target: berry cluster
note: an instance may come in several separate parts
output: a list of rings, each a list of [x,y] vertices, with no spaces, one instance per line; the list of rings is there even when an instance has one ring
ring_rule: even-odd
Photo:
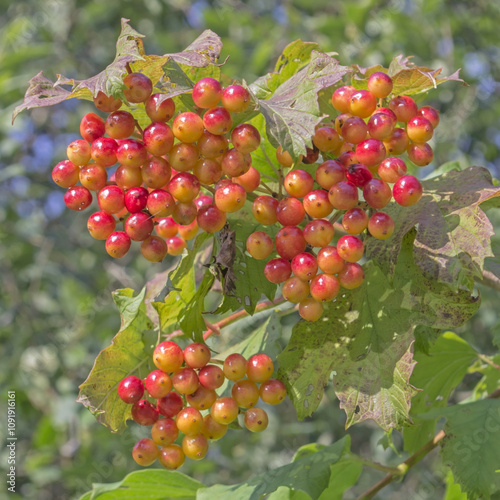
[[[334,299],[342,287],[352,289],[361,285],[364,279],[364,271],[359,263],[364,253],[363,233],[379,239],[388,239],[394,231],[394,220],[382,210],[393,198],[401,206],[413,206],[422,197],[422,186],[416,177],[407,174],[407,164],[398,155],[407,153],[409,160],[417,166],[424,166],[432,162],[433,152],[428,143],[439,120],[438,112],[430,106],[418,107],[410,96],[395,96],[389,99],[393,86],[392,80],[386,73],[376,72],[369,77],[366,90],[358,90],[351,86],[343,86],[335,90],[332,97],[333,107],[340,113],[332,124],[319,124],[312,139],[313,147],[301,161],[306,164],[316,163],[321,153],[323,161],[312,169],[312,174],[304,169],[293,169],[284,178],[283,185],[286,195],[281,197],[258,196],[253,203],[253,215],[261,225],[272,225],[279,223],[282,227],[273,239],[264,231],[253,232],[248,238],[246,244],[247,251],[256,259],[268,259],[276,251],[278,255],[266,263],[264,272],[267,280],[282,285],[283,297],[293,303],[298,303],[299,313],[305,320],[316,321],[323,315],[323,303]],[[285,168],[294,166],[292,156],[278,148],[276,155],[278,163]],[[336,225],[344,234],[332,245],[335,221],[341,217],[341,223]]]
[[[124,79],[127,102],[142,104],[151,122],[143,131],[129,111],[120,110],[122,101],[100,93],[94,101],[98,109],[109,114],[105,120],[92,112],[83,117],[80,128],[82,138],[71,143],[67,149],[68,159],[57,164],[52,173],[54,182],[68,189],[64,199],[69,209],[82,210],[90,205],[95,191],[100,210],[88,218],[88,230],[94,238],[106,240],[106,250],[112,257],[121,258],[128,252],[132,241],[141,242],[141,252],[149,261],[160,262],[167,254],[180,255],[199,230],[214,234],[225,226],[228,213],[239,211],[250,197],[254,219],[263,226],[282,226],[274,238],[262,230],[251,233],[246,242],[246,250],[255,259],[266,260],[264,274],[269,281],[282,285],[282,295],[290,302],[297,303],[300,315],[307,320],[316,322],[323,314],[323,303],[335,299],[341,288],[352,289],[362,285],[365,276],[360,262],[364,253],[364,239],[367,235],[380,239],[389,239],[394,230],[394,220],[383,210],[391,200],[405,207],[415,205],[422,195],[422,186],[416,177],[408,174],[403,154],[416,166],[424,166],[432,162],[433,152],[429,142],[439,121],[438,111],[429,106],[418,107],[412,97],[392,95],[393,81],[385,72],[375,72],[368,77],[366,90],[358,90],[349,84],[336,89],[332,97],[332,106],[339,114],[332,122],[320,124],[316,129],[306,156],[295,162],[289,153],[278,146],[276,154],[281,182],[276,190],[261,179],[258,171],[252,165],[251,153],[260,146],[260,132],[247,122],[233,127],[232,113],[243,112],[250,104],[250,94],[243,86],[235,84],[224,88],[214,78],[203,78],[194,85],[192,97],[196,111],[176,113],[174,101],[159,93],[152,94],[151,80],[141,73],[130,73]],[[342,232],[337,242],[334,238],[335,229]],[[305,166],[284,172],[300,163]],[[123,230],[116,230],[117,223],[123,223]],[[116,168],[108,178],[109,168]]]
[[[226,434],[228,425],[236,421],[240,412],[244,412],[243,422],[248,431],[257,432],[265,430],[268,424],[268,416],[264,410],[255,406],[260,399],[267,404],[275,405],[281,403],[286,396],[285,386],[280,380],[271,378],[274,368],[271,358],[264,354],[256,354],[247,360],[241,355],[236,353],[228,356],[221,367],[216,364],[210,364],[211,354],[207,346],[201,343],[192,343],[183,350],[173,341],[163,341],[154,349],[153,360],[157,368],[143,380],[135,376],[129,376],[122,380],[118,387],[118,395],[126,404],[132,404],[132,417],[138,424],[151,427],[151,438],[140,439],[134,447],[132,454],[138,465],[150,466],[157,458],[166,469],[176,469],[184,463],[186,457],[196,460],[202,459],[207,453],[210,440],[218,440]],[[226,379],[233,382],[230,396],[219,397],[216,391],[223,385]],[[175,443],[182,434],[181,445]]]
[[[226,223],[226,213],[238,211],[246,201],[248,191],[253,191],[260,183],[260,174],[251,165],[250,153],[260,145],[260,134],[252,125],[244,123],[233,128],[232,114],[244,111],[250,103],[250,95],[243,86],[235,84],[223,89],[218,81],[212,78],[205,78],[198,81],[193,88],[192,97],[198,113],[189,111],[175,114],[175,102],[160,93],[152,94],[153,87],[150,78],[140,73],[130,73],[123,80],[125,87],[124,94],[129,103],[142,104],[151,122],[143,131],[130,111],[120,110],[122,101],[101,93],[93,100],[99,110],[109,114],[105,120],[93,112],[83,116],[80,126],[81,139],[73,141],[67,148],[67,159],[57,164],[51,174],[55,183],[67,189],[64,199],[68,208],[79,212],[90,206],[95,192],[100,210],[89,217],[88,228],[92,237],[106,241],[106,250],[112,257],[121,258],[127,253],[133,241],[141,242],[141,252],[149,261],[160,262],[167,254],[176,255],[182,253],[188,239],[195,236],[199,228],[210,233],[218,232]],[[122,221],[124,230],[117,230],[116,225]]]

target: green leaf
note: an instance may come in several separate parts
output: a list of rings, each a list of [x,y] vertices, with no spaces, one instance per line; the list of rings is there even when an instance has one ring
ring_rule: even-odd
[[[436,409],[418,416],[423,419],[434,419],[440,417],[446,417],[444,429],[446,436],[441,442],[441,452],[444,464],[451,468],[455,479],[470,500],[482,497],[489,498],[491,493],[500,488],[500,475],[495,472],[499,469],[500,459],[500,401],[496,399],[486,399],[478,401],[440,409]]]
[[[356,484],[363,468],[360,462],[348,458],[344,458],[331,466],[331,473],[328,487],[323,491],[318,500],[342,500],[344,492]]]
[[[414,358],[417,363],[410,380],[413,385],[422,390],[412,398],[412,414],[420,414],[437,407],[442,407],[446,406],[451,393],[460,383],[467,372],[469,367],[477,358],[477,352],[467,342],[451,332],[446,332],[438,338],[436,342],[431,346],[428,354],[416,353]],[[405,450],[412,454],[435,434],[435,421],[426,421],[418,425],[410,427],[404,429],[404,440]]]
[[[296,159],[302,154],[306,154],[306,146],[312,146],[311,138],[314,134],[315,126],[322,121],[318,103],[318,92],[335,84],[348,72],[348,68],[340,65],[337,60],[325,54],[313,51],[310,62],[298,72],[278,87],[269,99],[259,101],[260,109],[266,120],[266,126],[267,136],[271,144],[276,148],[280,145]]]
[[[232,270],[234,282],[234,290],[227,291],[220,307],[217,312],[220,314],[230,310],[234,311],[242,307],[251,315],[255,312],[255,309],[264,294],[269,300],[274,300],[277,288],[277,285],[272,283],[265,278],[264,269],[266,261],[262,260],[258,260],[242,252],[244,251],[238,246],[235,260],[232,266]]]
[[[136,319],[143,304],[146,292],[146,288],[145,286],[137,296],[133,297],[134,290],[130,289],[123,289],[117,290],[112,293],[113,299],[120,312],[121,318],[121,324],[120,331],[125,329]]]
[[[108,95],[120,96],[123,86],[123,75],[127,73],[126,65],[143,58],[144,54],[141,37],[144,37],[128,25],[128,19],[122,18],[121,23],[121,32],[116,43],[116,55],[114,61],[98,74],[83,81],[79,81],[58,75],[58,79],[55,83],[44,76],[42,71],[30,80],[28,89],[22,103],[15,108],[13,114],[13,121],[22,110],[54,105],[70,98],[77,98],[90,100],[101,91]],[[60,85],[72,85],[72,91],[64,89]]]
[[[347,427],[367,419],[373,419],[386,431],[409,423],[410,398],[414,391],[409,381],[414,365],[412,351],[414,329],[419,324],[437,328],[449,328],[456,324],[461,324],[477,311],[480,302],[465,291],[453,292],[446,286],[426,279],[414,263],[412,253],[414,233],[404,240],[392,285],[386,275],[371,261],[365,267],[365,282],[360,288],[342,293],[336,301],[327,305],[322,319],[314,324],[301,321],[294,327],[289,344],[278,357],[280,365],[280,377],[287,386],[288,393],[301,419],[311,415],[319,404],[330,374],[335,369],[334,386],[341,405],[347,413]]]
[[[328,487],[331,470],[330,466],[338,462],[349,449],[350,443],[349,435],[332,445],[324,448],[313,454],[304,457],[289,464],[256,476],[243,483],[235,485],[217,485],[207,488],[200,488],[197,493],[196,500],[255,500],[275,491],[281,486],[285,486],[293,490],[300,490],[305,492],[314,500],[318,499],[322,492]]]
[[[178,317],[179,325],[185,336],[192,338],[196,342],[203,342],[203,333],[206,329],[206,325],[202,315],[205,311],[204,300],[209,291],[211,290],[215,277],[210,270],[207,270],[196,292],[187,303]]]
[[[393,83],[392,95],[413,95],[428,91],[445,82],[454,81],[465,83],[459,77],[459,70],[447,77],[440,77],[442,69],[433,70],[426,67],[420,67],[411,62],[410,58],[399,55],[393,59],[388,69],[378,65],[367,68],[362,68],[356,65],[353,67],[355,74],[351,84],[358,89],[367,89],[367,84],[369,76],[375,72],[383,72],[388,74],[392,77]]]
[[[395,220],[395,232],[389,240],[378,240],[370,237],[366,243],[366,252],[368,257],[375,259],[385,272],[393,274],[404,235],[417,224],[417,233],[414,250],[415,260],[426,276],[448,284],[456,290],[463,284],[470,285],[471,280],[475,277],[481,278],[486,258],[493,256],[490,239],[494,233],[493,226],[479,205],[485,201],[500,196],[500,188],[494,186],[489,171],[482,167],[473,167],[460,171],[453,171],[423,182],[424,193],[420,201],[409,210],[394,203],[383,209]]]
[[[281,324],[278,315],[273,312],[262,325],[249,335],[244,335],[243,340],[232,345],[225,351],[217,355],[215,359],[223,360],[232,353],[237,352],[248,358],[253,355],[259,353],[263,353],[268,354],[271,358],[275,358],[277,354],[281,351],[279,341],[281,337]]]
[[[295,490],[285,486],[280,486],[277,490],[266,496],[266,500],[312,500],[310,495],[301,490]]]
[[[127,289],[119,292],[115,297],[120,297],[117,303],[123,308],[120,312],[122,316],[122,327],[118,333],[113,339],[111,345],[100,352],[88,377],[79,387],[80,391],[77,401],[87,407],[95,416],[98,421],[114,432],[122,431],[126,426],[126,420],[131,417],[131,405],[127,405],[118,397],[117,388],[120,381],[125,377],[133,374],[142,378],[148,374],[148,361],[150,357],[145,352],[142,337],[144,331],[151,329],[153,325],[145,312],[144,302],[136,309],[137,303],[132,296],[133,290]],[[128,294],[130,301],[125,300]],[[141,292],[142,296],[145,289]]]
[[[187,500],[191,499],[195,500],[197,491],[205,485],[188,476],[176,471],[156,470],[140,470],[128,474],[122,481],[111,484],[94,484],[92,490],[81,497],[80,500],[131,500],[140,498],[150,500],[168,500],[172,499]]]
[[[409,58],[399,55],[392,61],[388,72],[393,81],[393,95],[412,95],[428,91],[445,82],[454,81],[464,83],[459,77],[459,70],[447,77],[441,77],[442,68],[435,70],[429,68],[416,66]]]
[[[169,275],[169,279],[172,286],[163,302],[155,302],[152,304],[158,313],[162,333],[168,333],[179,327],[180,320],[184,317],[184,325],[191,331],[188,335],[192,334],[192,329],[200,325],[201,314],[203,307],[203,300],[204,296],[201,291],[197,296],[195,274],[196,263],[203,256],[200,252],[212,235],[205,233],[198,235],[191,250],[184,256],[176,268]],[[197,311],[196,316],[192,318],[193,324],[186,322],[190,321],[186,316],[185,312],[188,305],[195,311]],[[201,305],[197,305],[192,301],[195,296],[201,300]]]
[[[250,123],[258,129],[261,137],[261,141],[258,149],[251,153],[252,159],[252,166],[255,168],[264,176],[271,179],[278,180],[278,176],[277,172],[279,165],[276,159],[276,148],[271,145],[267,136],[265,119],[263,115],[259,113],[258,115],[251,119]]]
[[[459,484],[455,483],[452,472],[448,472],[446,479],[446,490],[444,495],[443,500],[467,500],[467,495],[464,493],[462,491]]]
[[[276,63],[274,72],[268,74],[261,77],[251,84],[250,88],[257,98],[262,99],[268,99],[278,87],[295,74],[311,59],[311,53],[319,48],[318,43],[308,42],[304,42],[299,39],[286,46]]]

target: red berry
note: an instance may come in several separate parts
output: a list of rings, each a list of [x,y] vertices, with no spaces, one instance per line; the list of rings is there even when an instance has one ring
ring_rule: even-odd
[[[411,97],[407,96],[396,96],[390,101],[388,106],[396,115],[398,122],[407,122],[416,115],[418,110],[417,106],[415,102]]]
[[[251,356],[248,360],[247,365],[247,376],[249,380],[255,382],[259,383],[263,382],[267,380],[271,377],[274,370],[274,365],[271,359],[268,355],[262,353]]]
[[[325,246],[318,252],[317,259],[318,266],[324,273],[332,275],[341,272],[344,268],[346,263],[340,256],[337,250],[336,246]]]
[[[157,400],[157,407],[160,414],[166,417],[170,418],[175,417],[184,406],[184,402],[179,394],[171,391],[165,396]]]
[[[90,216],[87,222],[87,227],[91,236],[96,239],[101,240],[106,240],[115,229],[116,225],[116,221],[113,216],[103,211],[98,211]]]
[[[308,223],[305,227],[303,231],[304,237],[307,243],[314,247],[322,247],[328,245],[332,239],[334,235],[334,228],[332,224],[327,220],[321,219],[317,219]]]
[[[197,369],[204,367],[211,359],[211,355],[210,350],[207,345],[203,343],[196,342],[190,344],[185,348],[183,352],[184,358],[186,365],[192,368]]]
[[[275,238],[275,244],[278,254],[285,259],[290,260],[298,254],[305,251],[306,246],[306,242],[304,238],[302,230],[296,226],[286,226],[279,230]]]
[[[67,207],[72,210],[77,211],[81,211],[87,208],[91,204],[92,200],[92,195],[88,189],[82,186],[75,186],[69,188],[66,192],[64,196],[64,201]]]
[[[145,110],[148,116],[152,122],[166,122],[171,119],[175,112],[175,104],[171,98],[167,98],[165,94],[159,93],[155,93],[150,96],[145,103]]]
[[[265,265],[264,272],[266,279],[273,283],[281,283],[285,281],[290,277],[291,273],[291,266],[288,260],[286,260],[283,258],[277,258],[271,260]]]
[[[143,438],[136,443],[132,451],[132,455],[137,464],[144,466],[148,466],[155,462],[158,457],[159,453],[158,449],[154,441],[148,438]]]
[[[120,381],[118,388],[118,395],[122,401],[128,404],[133,404],[140,400],[144,393],[144,385],[142,381],[139,377],[133,376],[129,376]]]
[[[226,378],[233,381],[242,379],[246,374],[247,364],[247,360],[241,354],[237,353],[233,353],[226,357],[223,367],[223,372]]]
[[[311,280],[310,285],[310,292],[312,297],[316,300],[320,302],[327,302],[333,300],[337,295],[339,291],[340,287],[339,281],[335,276],[328,274],[318,274]]]
[[[347,289],[353,289],[359,287],[363,283],[364,279],[364,272],[361,266],[357,263],[346,263],[344,268],[338,274],[338,278],[341,286]]]
[[[165,397],[170,391],[172,386],[172,382],[170,376],[166,373],[160,370],[154,370],[148,374],[145,380],[146,389],[152,398],[159,399]]]
[[[140,73],[129,73],[122,79],[125,86],[123,92],[127,100],[131,103],[138,103],[145,102],[151,95],[153,86],[151,80],[147,76]]]
[[[132,417],[136,423],[145,426],[151,426],[157,421],[159,417],[159,410],[148,401],[143,399],[138,401],[133,405],[132,410]]]
[[[276,208],[276,217],[278,222],[284,226],[290,226],[297,225],[301,223],[305,216],[305,210],[301,201],[295,198],[287,197],[280,200]]]
[[[206,388],[212,390],[218,389],[224,382],[225,378],[223,370],[218,366],[209,364],[200,369],[198,376],[201,385]]]
[[[222,211],[214,205],[205,205],[200,208],[197,214],[197,220],[199,228],[208,233],[214,233],[220,230],[224,227],[227,218],[226,213]]]
[[[250,102],[250,94],[243,86],[235,84],[237,85],[231,85],[225,88],[222,95],[222,103],[225,108],[229,111],[234,112],[241,112],[245,110],[249,106]]]
[[[367,85],[368,89],[375,97],[380,98],[384,98],[388,96],[392,91],[393,85],[392,78],[385,73],[381,72],[372,73],[368,79]]]
[[[389,238],[393,234],[395,225],[392,217],[387,214],[383,212],[375,212],[370,218],[368,225],[369,230],[371,235],[376,238],[384,240]]]
[[[207,109],[216,106],[222,97],[222,89],[220,83],[213,78],[207,77],[199,80],[194,86],[192,96],[196,106]]]
[[[393,195],[395,200],[399,205],[406,206],[411,206],[417,203],[422,196],[422,186],[418,179],[411,175],[405,175],[396,182],[393,187]]]
[[[308,253],[304,252],[298,254],[292,259],[291,264],[292,273],[297,277],[304,281],[308,281],[314,277],[317,273],[318,267],[316,259],[313,254]]]
[[[115,231],[109,235],[106,241],[105,247],[107,252],[111,257],[116,258],[122,258],[127,253],[130,248],[131,244],[131,240],[129,236],[123,231]]]
[[[156,366],[161,370],[167,373],[171,373],[176,371],[181,367],[184,360],[182,349],[174,342],[170,341],[164,341],[157,345],[153,354],[153,360]]]
[[[337,243],[337,251],[340,257],[344,260],[348,262],[355,262],[359,261],[362,257],[364,252],[364,246],[362,241],[358,237],[351,235],[346,235],[341,237]]]

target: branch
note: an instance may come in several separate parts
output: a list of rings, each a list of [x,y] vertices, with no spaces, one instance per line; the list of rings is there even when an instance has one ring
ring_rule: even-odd
[[[485,270],[483,270],[482,277],[482,279],[476,279],[477,282],[495,290],[500,291],[500,280],[496,275],[489,271]]]
[[[397,467],[398,473],[388,473],[386,476],[357,498],[356,500],[367,500],[371,499],[382,489],[396,479],[399,478],[407,473],[411,467],[415,465],[434,449],[446,435],[444,431],[442,430],[418,450],[411,456]],[[500,387],[486,397],[490,399],[500,398]]]
[[[245,309],[242,309],[213,324],[205,321],[208,329],[203,335],[204,340],[208,339],[213,334],[219,335],[221,329],[241,319],[250,315]],[[260,312],[273,308],[286,302],[285,297],[281,297],[272,301],[266,301],[258,304],[255,309],[254,314]],[[177,336],[182,336],[183,332],[179,329],[166,336],[168,341]],[[296,310],[293,306],[292,310]]]

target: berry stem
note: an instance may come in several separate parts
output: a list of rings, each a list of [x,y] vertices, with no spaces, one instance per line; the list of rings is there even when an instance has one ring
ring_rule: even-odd
[[[215,194],[215,189],[212,187],[205,184],[200,184],[201,186],[202,187],[213,194]]]
[[[137,119],[134,120],[135,124],[135,125],[138,131],[139,131],[141,136],[143,135],[143,130],[139,123]]]
[[[425,444],[410,457],[395,468],[397,472],[390,472],[383,478],[356,499],[357,500],[367,500],[371,499],[382,489],[396,479],[406,474],[410,468],[414,466],[436,447],[446,436],[445,432],[441,430],[429,441]],[[487,396],[488,399],[493,399],[500,398],[500,388],[499,388]],[[365,465],[373,466],[367,463]]]
[[[266,191],[272,196],[276,195],[275,194],[275,193],[265,182],[261,180],[260,182],[260,186],[255,190],[259,190],[261,188]]]
[[[343,212],[343,210],[335,210],[329,219],[329,222],[333,224],[336,222]]]

